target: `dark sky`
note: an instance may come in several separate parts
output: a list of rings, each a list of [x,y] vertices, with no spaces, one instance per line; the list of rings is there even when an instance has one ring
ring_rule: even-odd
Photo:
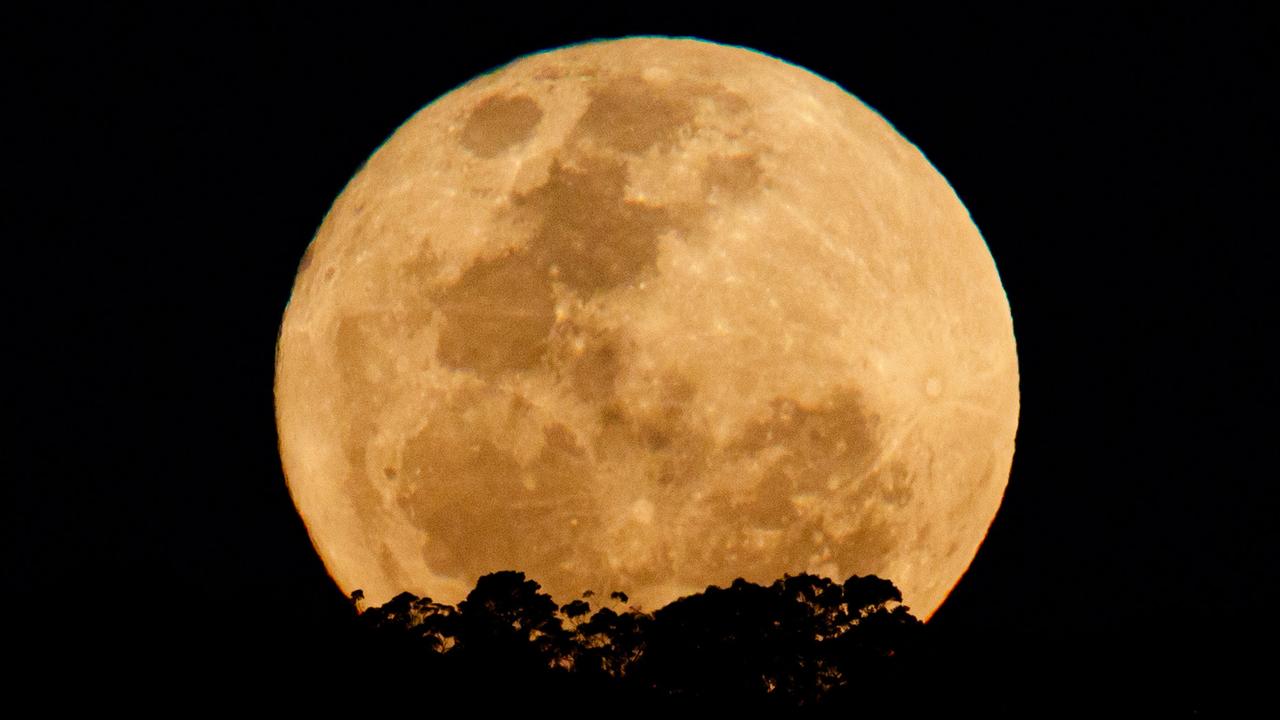
[[[274,342],[298,260],[333,199],[371,151],[418,108],[477,74],[532,51],[597,37],[643,34],[691,35],[765,51],[833,79],[885,116],[935,164],[966,204],[992,250],[1012,306],[1022,379],[1022,412],[1012,476],[1003,507],[976,562],[933,623],[957,653],[980,652],[1012,668],[1028,658],[1079,668],[1092,661],[1180,678],[1241,662],[1243,652],[1275,642],[1274,447],[1275,356],[1263,349],[1275,332],[1275,116],[1265,109],[1275,77],[1274,37],[1257,11],[1083,10],[1064,5],[1011,16],[993,10],[855,9],[842,19],[798,10],[792,18],[725,13],[573,12],[507,17],[492,9],[444,17],[401,9],[342,16],[286,10],[85,12],[61,10],[16,16],[3,31],[10,117],[20,121],[6,139],[6,352],[19,368],[4,392],[18,426],[5,491],[5,594],[17,635],[43,648],[232,642],[251,649],[322,629],[339,601],[293,508],[279,468],[272,401]]]

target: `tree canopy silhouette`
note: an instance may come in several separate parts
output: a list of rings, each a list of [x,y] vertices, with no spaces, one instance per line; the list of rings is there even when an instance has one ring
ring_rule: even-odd
[[[724,705],[798,707],[824,705],[879,684],[898,673],[918,644],[923,625],[901,603],[901,594],[891,582],[874,576],[851,577],[842,583],[811,574],[789,575],[765,587],[738,578],[726,588],[713,586],[650,613],[632,606],[621,610],[605,606],[592,611],[592,591],[560,607],[522,572],[505,571],[486,575],[456,608],[404,592],[379,607],[360,610],[361,592],[351,594],[358,635],[383,653],[400,652],[438,679],[518,692],[526,700],[529,692],[560,692],[581,698],[609,695],[655,706]],[[609,599],[626,604],[628,595],[614,590]]]

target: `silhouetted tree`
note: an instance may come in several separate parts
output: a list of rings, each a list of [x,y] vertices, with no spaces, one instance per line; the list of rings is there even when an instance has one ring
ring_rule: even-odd
[[[584,600],[578,599],[566,604],[560,608],[561,613],[568,619],[575,620],[589,613],[590,609],[589,603]]]
[[[567,655],[568,632],[563,628],[558,607],[549,595],[541,592],[540,585],[520,572],[504,571],[481,577],[476,586],[458,606],[461,616],[461,649],[468,658],[501,658],[521,671],[559,666]]]
[[[729,588],[709,587],[706,592],[678,600],[655,612],[636,680],[665,695],[683,698],[738,698],[749,704],[777,702],[792,706],[814,705],[833,691],[857,680],[863,665],[874,658],[887,663],[897,645],[909,641],[908,635],[919,624],[904,608],[888,606],[901,596],[891,584],[878,578],[851,578],[842,585],[808,574],[782,578],[766,588],[738,578]]]
[[[609,608],[601,608],[588,621],[578,625],[575,634],[574,670],[590,677],[614,680],[622,680],[645,650],[645,633],[653,617],[638,611],[631,611],[620,614]]]
[[[865,709],[862,692],[874,690],[888,678],[901,678],[901,660],[917,641],[922,626],[901,603],[901,593],[886,579],[853,576],[841,584],[810,574],[787,576],[765,587],[739,579],[726,588],[711,586],[704,592],[679,599],[651,614],[632,608],[621,612],[605,606],[592,614],[590,603],[582,598],[558,607],[536,582],[519,572],[505,571],[484,576],[457,609],[403,592],[380,607],[360,611],[356,622],[384,652],[398,650],[431,658],[417,666],[440,678],[477,687],[501,686],[510,698],[608,698],[723,709],[731,705],[753,708],[811,706],[831,701]],[[625,603],[628,595],[614,590],[609,598]]]
[[[359,615],[359,624],[367,630],[377,631],[384,644],[384,651],[394,649],[416,649],[440,654],[448,652],[456,645],[461,631],[458,610],[447,604],[435,603],[429,598],[420,598],[407,591],[396,596],[380,607],[367,609]],[[398,646],[385,647],[388,642],[399,642]]]

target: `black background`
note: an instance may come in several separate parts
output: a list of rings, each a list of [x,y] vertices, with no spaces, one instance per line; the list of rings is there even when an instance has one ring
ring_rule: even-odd
[[[274,343],[299,259],[332,201],[368,155],[415,110],[468,79],[526,53],[593,38],[640,34],[690,35],[761,50],[817,72],[848,89],[894,124],[947,177],[985,235],[1010,298],[1020,359],[1022,411],[1012,476],[1002,509],[971,569],[930,625],[958,665],[984,664],[996,684],[975,692],[1013,694],[1017,678],[1038,673],[1059,694],[1106,684],[1197,706],[1212,694],[1255,690],[1255,657],[1276,639],[1273,484],[1275,364],[1264,343],[1274,334],[1275,203],[1272,27],[1250,6],[1229,10],[1055,6],[1027,11],[850,7],[844,16],[792,6],[756,11],[455,10],[444,16],[425,5],[335,13],[291,7],[192,11],[50,9],[8,17],[3,59],[10,84],[6,218],[5,353],[17,362],[5,390],[16,426],[4,499],[6,635],[47,658],[35,667],[51,670],[130,649],[161,665],[175,657],[267,656],[324,633],[344,607],[295,513],[278,464],[272,392]]]

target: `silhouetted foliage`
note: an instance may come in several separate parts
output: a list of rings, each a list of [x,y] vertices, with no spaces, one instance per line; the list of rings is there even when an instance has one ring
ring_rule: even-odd
[[[351,597],[361,635],[382,653],[399,651],[436,678],[504,689],[525,699],[565,692],[579,699],[608,696],[656,706],[701,706],[802,707],[844,702],[901,675],[901,666],[918,642],[923,625],[901,605],[901,594],[891,582],[874,576],[849,578],[843,584],[810,574],[787,576],[765,587],[738,578],[726,588],[715,587],[675,601],[652,613],[602,607],[591,613],[590,592],[560,607],[522,572],[505,571],[484,576],[457,608],[404,592],[379,607],[359,611],[360,591]],[[613,591],[609,599],[623,603],[630,599],[624,592]]]
[[[487,663],[511,672],[530,671],[549,668],[558,664],[565,651],[568,634],[563,628],[558,606],[549,595],[540,592],[540,584],[525,578],[524,573],[505,571],[481,577],[476,586],[458,606],[462,619],[459,650],[467,661]]]
[[[671,696],[756,698],[803,706],[814,704],[835,690],[849,684],[869,660],[889,661],[896,649],[911,642],[919,624],[904,608],[889,609],[888,602],[901,598],[891,584],[878,578],[851,578],[842,586],[827,579],[807,574],[787,577],[764,587],[738,579],[727,588],[712,587],[702,594],[682,598],[657,611],[637,673],[649,687]]]
[[[567,618],[572,619],[576,619],[590,612],[590,604],[584,600],[579,599],[572,601],[561,607],[561,613]]]

